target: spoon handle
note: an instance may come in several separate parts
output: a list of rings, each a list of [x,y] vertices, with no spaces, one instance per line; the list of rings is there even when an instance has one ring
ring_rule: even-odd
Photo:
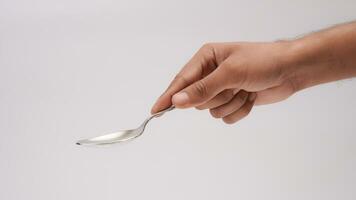
[[[163,115],[165,113],[174,109],[175,109],[175,106],[172,106],[159,112],[152,115],[151,117],[159,117]]]

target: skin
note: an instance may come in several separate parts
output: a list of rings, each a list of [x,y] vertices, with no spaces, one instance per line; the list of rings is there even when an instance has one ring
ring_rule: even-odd
[[[176,76],[164,93],[158,99],[150,112],[155,113],[174,104],[177,108],[190,108],[194,107],[200,110],[209,109],[212,116],[216,118],[220,118],[227,124],[235,123],[248,115],[254,106],[275,103],[286,99],[295,93],[309,87],[328,82],[349,78],[356,76],[356,22],[340,25],[308,35],[302,38],[286,41],[264,42],[209,43],[202,46],[198,51]]]

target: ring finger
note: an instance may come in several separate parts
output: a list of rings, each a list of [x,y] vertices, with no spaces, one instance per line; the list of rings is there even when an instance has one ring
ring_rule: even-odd
[[[213,117],[218,118],[222,118],[228,115],[241,108],[245,103],[249,95],[249,93],[243,90],[240,90],[232,99],[232,100],[225,104],[212,109],[210,109],[210,112]]]

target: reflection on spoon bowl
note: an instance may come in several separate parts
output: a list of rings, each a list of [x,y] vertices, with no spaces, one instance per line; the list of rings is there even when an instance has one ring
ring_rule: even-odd
[[[113,133],[108,134],[87,139],[77,141],[76,145],[100,145],[111,144],[119,142],[123,142],[129,140],[130,140],[141,135],[141,134],[138,129],[134,129],[132,130],[128,130],[120,131]]]

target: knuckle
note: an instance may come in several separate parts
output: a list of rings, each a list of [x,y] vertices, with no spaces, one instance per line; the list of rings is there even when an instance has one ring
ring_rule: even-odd
[[[201,54],[206,56],[207,57],[214,59],[216,59],[216,53],[217,45],[213,43],[205,43],[199,50],[198,52]]]
[[[299,88],[298,85],[294,79],[294,81],[291,79],[287,79],[286,82],[286,84],[288,88],[288,92],[289,94],[293,94],[297,92],[298,90],[299,92]]]
[[[212,50],[214,48],[214,44],[212,43],[206,43],[202,45],[201,49],[204,50]]]
[[[204,81],[202,80],[200,80],[196,82],[195,85],[194,90],[196,91],[194,91],[196,94],[197,95],[200,97],[205,97],[207,93],[207,89],[208,90],[206,85]]]
[[[172,83],[175,83],[180,82],[185,85],[188,85],[189,83],[186,77],[180,74],[177,74],[174,78],[174,79]]]

